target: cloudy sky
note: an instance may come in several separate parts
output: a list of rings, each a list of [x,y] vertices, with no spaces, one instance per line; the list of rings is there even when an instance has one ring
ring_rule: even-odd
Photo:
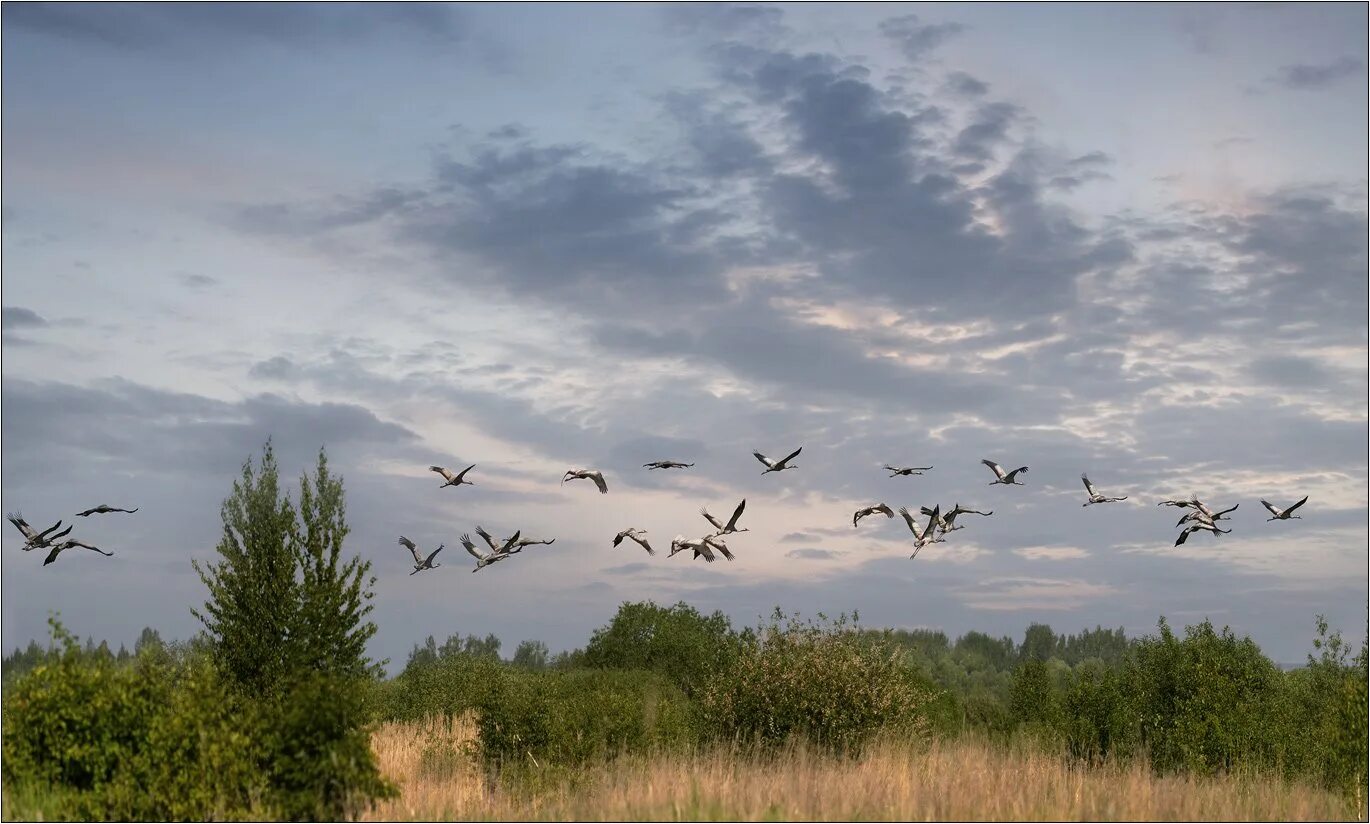
[[[71,554],[46,569],[7,526],[3,541],[3,645],[43,636],[52,609],[77,632],[131,643],[145,624],[185,638],[205,592],[189,560],[213,558],[221,504],[239,467],[270,435],[292,479],[325,444],[349,491],[350,547],[376,567],[375,655],[399,659],[426,634],[477,633],[575,647],[625,599],[683,600],[750,625],[776,605],[809,613],[859,609],[864,624],[1014,634],[1036,620],[1066,631],[1101,624],[1139,633],[1209,618],[1251,635],[1279,661],[1301,661],[1318,612],[1359,640],[1367,605],[1367,19],[1364,5],[615,5],[5,5],[3,11],[3,506],[44,525],[101,502],[143,510],[79,522],[76,533],[117,555]],[[658,547],[704,529],[700,506],[724,515],[748,500],[734,563],[706,564],[609,544],[618,529],[643,527]],[[995,511],[910,560],[910,537],[899,518],[850,522],[854,508],[882,501],[896,507],[956,503]],[[475,527],[558,539],[474,576],[456,540]],[[1229,536],[1200,535],[1173,549],[1178,511],[1154,502],[1191,493],[1237,510]],[[411,578],[401,532],[428,548],[446,542],[440,570]],[[1031,468],[1022,487],[990,487],[982,457]],[[428,464],[475,465],[475,486],[440,490]],[[1287,504],[1309,494],[1302,521],[1267,523],[1258,499]],[[797,470],[763,476],[751,449],[779,456],[803,445]],[[557,479],[581,465],[604,470],[610,493]],[[1122,504],[1083,508],[1082,470]],[[888,479],[883,462],[935,466],[925,477]],[[661,457],[695,462],[686,472],[647,472],[640,464]]]

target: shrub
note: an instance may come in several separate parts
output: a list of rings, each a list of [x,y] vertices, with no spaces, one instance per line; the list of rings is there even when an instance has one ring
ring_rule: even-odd
[[[364,690],[347,678],[320,673],[300,678],[280,700],[264,708],[262,726],[271,804],[278,814],[290,820],[337,820],[354,817],[375,799],[393,797],[397,791],[380,776],[371,749]]]
[[[378,689],[377,701],[379,717],[398,720],[416,720],[433,715],[440,715],[448,719],[455,718],[468,710],[486,705],[504,668],[497,659],[474,655],[456,654],[409,667],[399,676]]]
[[[622,604],[610,624],[595,631],[579,662],[590,667],[609,669],[641,669],[662,673],[688,695],[692,695],[718,673],[728,668],[739,652],[741,640],[721,611],[706,617],[683,602],[671,607],[661,607],[649,602]]]
[[[162,679],[135,679],[108,657],[83,655],[78,641],[54,618],[49,620],[57,650],[49,659],[18,679],[6,689],[4,706],[3,773],[7,781],[60,785],[79,791],[94,791],[109,782],[119,767],[131,759],[143,745],[150,718],[156,712],[165,693]]]
[[[1159,635],[1139,640],[1129,674],[1130,688],[1137,703],[1141,741],[1147,748],[1153,767],[1162,771],[1185,770],[1204,772],[1233,769],[1239,764],[1252,767],[1274,767],[1278,761],[1278,726],[1281,673],[1249,638],[1238,639],[1228,627],[1217,633],[1209,621],[1186,628],[1186,637],[1181,642],[1161,618]]]
[[[700,693],[701,707],[709,727],[718,735],[773,745],[799,735],[837,751],[854,751],[880,731],[914,736],[928,731],[926,711],[934,696],[910,667],[905,666],[898,646],[884,636],[864,635],[846,623],[845,616],[832,623],[820,614],[820,621],[803,623],[793,616],[782,625],[783,614],[777,609],[769,624],[744,641],[732,667],[714,677]]]
[[[535,765],[573,766],[624,753],[685,746],[695,743],[697,722],[693,708],[682,692],[661,675],[643,671],[550,671],[534,672],[505,668],[479,710],[480,741],[486,761],[507,766],[530,760]]]

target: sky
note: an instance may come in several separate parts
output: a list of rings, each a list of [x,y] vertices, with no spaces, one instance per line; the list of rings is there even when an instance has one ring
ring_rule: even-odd
[[[67,553],[49,568],[6,526],[0,559],[4,647],[43,637],[52,611],[77,633],[131,645],[144,625],[187,638],[206,593],[190,562],[214,560],[221,504],[240,468],[270,436],[292,485],[323,445],[346,482],[351,551],[373,563],[374,655],[397,664],[427,635],[497,633],[509,653],[524,638],[573,649],[625,601],[685,602],[751,626],[776,606],[810,615],[858,611],[864,625],[1021,635],[1033,621],[1071,632],[1101,624],[1137,635],[1209,620],[1250,636],[1278,662],[1303,661],[1319,613],[1355,640],[1365,636],[1367,601],[1367,14],[1364,4],[298,5],[26,4],[3,5],[3,505],[41,527],[101,502],[141,511],[79,519],[74,534],[116,554]],[[910,560],[911,536],[900,518],[850,521],[853,510],[877,503],[993,510]],[[664,557],[673,535],[703,535],[702,506],[723,517],[747,500],[731,563]],[[477,527],[557,540],[474,575],[457,539]],[[1155,502],[1193,494],[1233,512],[1229,536],[1200,534],[1173,548],[1179,511]],[[414,576],[399,534],[442,552],[437,570]],[[982,458],[1030,468],[1023,486],[992,486]],[[442,489],[428,465],[474,465],[472,486]],[[1302,520],[1267,522],[1260,498],[1284,507],[1307,494]],[[778,458],[802,446],[795,470],[763,475],[753,449]],[[628,526],[646,529],[658,555],[610,539]],[[1082,471],[1119,503],[1083,508]],[[610,492],[561,476],[584,466],[604,471]],[[881,464],[934,466],[925,476],[889,478]],[[656,458],[694,462],[687,470],[646,471]]]

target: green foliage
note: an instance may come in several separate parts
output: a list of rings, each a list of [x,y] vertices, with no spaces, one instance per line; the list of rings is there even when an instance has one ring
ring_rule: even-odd
[[[547,645],[541,641],[533,640],[525,640],[519,644],[511,661],[514,666],[529,669],[539,670],[547,668],[548,664],[549,652]]]
[[[679,689],[659,674],[643,671],[609,671],[593,670],[532,672],[505,667],[480,708],[480,740],[486,760],[506,767],[520,764],[573,766],[624,753],[687,746],[697,739],[697,721],[691,704]]]
[[[733,665],[708,682],[700,692],[701,709],[709,726],[721,736],[778,745],[793,736],[806,736],[821,745],[840,751],[854,751],[879,732],[918,736],[928,730],[926,710],[934,695],[911,668],[906,666],[897,645],[885,637],[862,633],[848,625],[844,616],[833,622],[820,615],[818,622],[802,622],[796,617],[785,618],[778,607],[769,624],[745,639]]]
[[[1239,765],[1258,767],[1275,765],[1279,754],[1270,719],[1278,716],[1281,673],[1249,638],[1237,638],[1228,627],[1218,633],[1209,621],[1187,628],[1183,642],[1176,637],[1163,619],[1159,623],[1160,635],[1142,639],[1137,645],[1131,683],[1139,717],[1141,739],[1156,769],[1200,771],[1230,770]]]
[[[1073,757],[1091,761],[1131,756],[1136,750],[1139,742],[1139,721],[1123,676],[1116,668],[1107,667],[1097,658],[1077,667],[1064,691],[1059,727],[1063,730],[1068,750]]]
[[[348,532],[341,479],[329,474],[325,452],[320,451],[313,479],[302,477],[298,512],[281,490],[274,452],[269,441],[256,471],[248,460],[222,508],[223,532],[218,548],[219,562],[194,566],[210,593],[202,611],[193,611],[206,627],[219,668],[251,695],[270,695],[290,686],[298,672],[323,672],[342,677],[356,677],[374,671],[365,654],[365,644],[375,632],[375,625],[364,618],[371,612],[370,564],[355,556],[343,561],[342,544]]]
[[[1062,699],[1048,664],[1040,659],[1028,658],[1014,671],[1009,702],[1009,711],[1012,718],[1030,733],[1042,737],[1051,738],[1060,733],[1063,717]]]
[[[727,670],[736,659],[742,644],[740,636],[732,630],[730,621],[720,611],[706,617],[682,602],[670,607],[661,607],[649,602],[625,603],[621,606],[609,625],[595,631],[583,654],[583,665],[591,667],[609,669],[645,669],[663,674],[688,695],[694,695],[718,673]]]
[[[140,820],[222,820],[266,817],[328,820],[355,816],[370,801],[394,792],[376,772],[365,722],[364,689],[335,675],[317,674],[302,679],[278,698],[252,698],[225,681],[207,653],[173,657],[164,650],[145,645],[134,660],[122,666],[113,655],[90,655],[53,619],[53,633],[57,649],[51,661],[18,678],[6,692],[4,704],[3,773],[7,788],[17,786],[30,796],[45,787],[53,805],[44,814],[87,819]]]
[[[93,791],[110,782],[118,768],[135,754],[141,743],[141,737],[158,705],[157,685],[131,678],[108,657],[85,655],[75,637],[68,633],[55,618],[49,618],[56,650],[50,660],[17,679],[6,691],[4,707],[3,770],[6,780],[61,785],[80,791]]]
[[[264,709],[264,742],[273,809],[287,820],[337,820],[354,817],[375,799],[393,796],[397,792],[378,773],[371,748],[364,691],[348,679],[321,672],[296,681],[290,691]]]
[[[484,655],[452,654],[440,658],[436,653],[432,658],[411,659],[403,674],[382,686],[378,699],[380,712],[383,717],[401,720],[415,720],[431,715],[453,718],[469,710],[486,704],[500,674],[501,666],[499,659]]]

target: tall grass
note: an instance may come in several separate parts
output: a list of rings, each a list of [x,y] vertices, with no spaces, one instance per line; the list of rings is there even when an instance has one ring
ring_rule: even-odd
[[[382,802],[368,816],[373,820],[1181,820],[1364,820],[1365,811],[1355,809],[1343,797],[1309,786],[1256,776],[1158,776],[1137,760],[1130,764],[1083,767],[1023,743],[1007,746],[967,738],[920,747],[878,742],[856,758],[842,758],[802,744],[762,753],[722,745],[688,754],[625,757],[588,766],[573,780],[534,787],[485,773],[477,756],[477,724],[468,716],[451,721],[386,723],[372,740],[382,771],[403,788],[399,798]]]

